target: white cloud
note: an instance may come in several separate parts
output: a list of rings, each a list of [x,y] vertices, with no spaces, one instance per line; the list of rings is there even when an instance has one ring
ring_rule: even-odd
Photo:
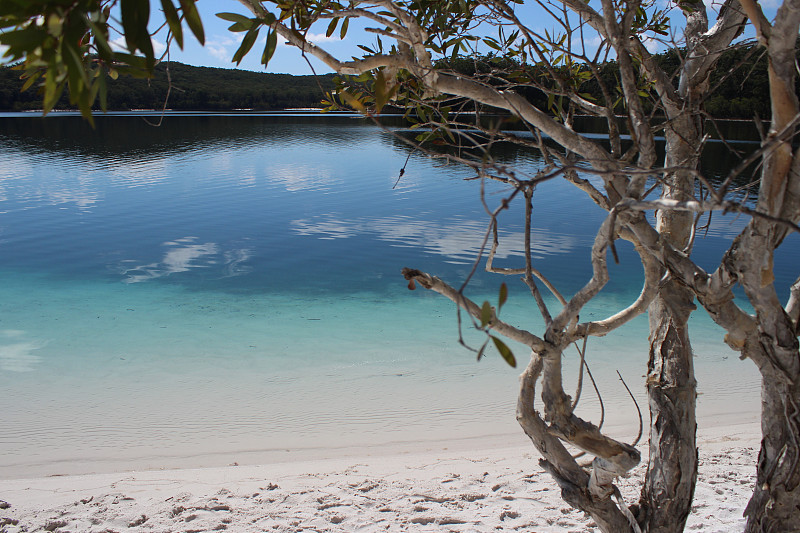
[[[212,38],[207,40],[204,47],[209,53],[213,57],[221,61],[230,61],[235,51],[243,39],[244,34],[240,33],[232,33],[220,36],[216,35]]]
[[[156,58],[160,57],[165,51],[166,51],[167,47],[166,43],[158,40],[152,40],[153,47]]]
[[[642,40],[645,47],[650,53],[654,53],[658,52],[661,47],[661,42],[650,37],[646,37]]]
[[[327,36],[327,35],[323,33],[315,34],[307,34],[307,40],[315,44],[319,44],[329,42],[341,42],[338,31],[335,31],[331,36]]]

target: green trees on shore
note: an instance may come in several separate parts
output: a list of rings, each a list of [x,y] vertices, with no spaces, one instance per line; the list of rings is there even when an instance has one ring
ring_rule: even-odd
[[[310,76],[294,76],[287,74],[260,73],[242,70],[199,67],[174,62],[157,64],[153,77],[149,79],[121,76],[116,80],[108,80],[107,104],[109,110],[160,109],[165,105],[169,84],[166,71],[168,67],[173,87],[166,105],[169,109],[221,111],[237,109],[250,109],[267,111],[306,107],[319,107],[325,92],[333,88],[332,75]],[[7,67],[0,69],[0,110],[15,111],[42,109],[42,98],[35,87],[21,93],[24,80],[20,79],[20,72]],[[68,94],[63,94],[56,106],[57,109],[75,109],[70,104]]]

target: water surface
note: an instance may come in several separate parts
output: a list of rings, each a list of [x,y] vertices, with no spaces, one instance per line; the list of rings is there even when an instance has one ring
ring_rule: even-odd
[[[420,268],[458,285],[472,267],[487,221],[471,171],[427,158],[369,122],[348,116],[226,115],[180,114],[155,129],[133,114],[98,117],[95,131],[71,114],[41,118],[30,115],[0,116],[0,385],[4,398],[0,419],[0,477],[137,467],[167,467],[194,456],[199,464],[259,459],[258,453],[361,445],[375,447],[408,441],[469,438],[501,433],[522,439],[514,420],[517,373],[493,353],[481,363],[459,345],[454,305],[422,290],[409,292],[399,270],[405,266]],[[588,279],[590,237],[606,215],[572,187],[554,180],[537,188],[533,235],[535,264],[570,295]],[[701,410],[735,416],[737,401],[757,403],[757,379],[751,364],[739,361],[720,343],[722,333],[699,313],[694,327],[700,388],[714,393],[701,401]],[[618,368],[641,398],[647,351],[646,320],[641,318],[611,337],[590,343],[592,363],[608,402],[609,420],[620,424],[635,412],[616,376]],[[612,266],[612,281],[585,313],[599,318],[636,299],[642,274],[632,251],[621,244],[622,263]],[[517,207],[503,215],[498,265],[520,266],[525,235]],[[701,264],[714,265],[745,220],[718,216],[702,240]],[[541,322],[523,284],[508,279],[512,297],[503,312],[512,321],[541,333]],[[541,163],[537,153],[507,148],[501,157],[521,171],[535,172]],[[476,299],[495,298],[501,279],[478,272],[470,292]],[[778,275],[782,288],[790,284],[798,238],[790,237]],[[497,203],[508,190],[498,184],[487,184],[486,199]],[[585,415],[597,415],[597,402],[585,394]]]

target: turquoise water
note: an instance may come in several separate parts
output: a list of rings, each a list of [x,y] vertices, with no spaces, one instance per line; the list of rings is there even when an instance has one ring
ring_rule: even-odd
[[[343,116],[238,116],[181,114],[154,129],[136,115],[99,116],[94,132],[76,116],[0,116],[0,385],[4,399],[0,415],[0,477],[131,467],[166,467],[193,456],[198,464],[258,459],[261,452],[392,444],[419,440],[462,439],[499,433],[521,437],[513,416],[518,371],[505,366],[495,353],[480,363],[458,344],[454,305],[422,290],[409,292],[399,270],[405,266],[420,268],[458,285],[470,269],[488,222],[479,201],[479,186],[465,170],[413,153],[398,139],[364,120]],[[605,215],[572,187],[553,180],[538,189],[533,239],[536,264],[569,295],[588,279],[590,236]],[[609,419],[622,425],[632,408],[614,373],[619,368],[639,397],[646,365],[646,319],[590,345],[594,368],[609,403]],[[751,364],[739,361],[719,343],[722,334],[702,315],[695,325],[700,388],[715,392],[705,407],[714,413],[736,410],[723,384],[735,375],[738,402],[757,401],[757,384]],[[586,313],[600,318],[636,298],[640,276],[632,251],[621,245],[623,264],[612,266],[612,281]],[[517,208],[503,215],[498,265],[520,265],[523,235]],[[713,265],[744,220],[718,216],[704,242],[702,261]],[[503,312],[514,322],[541,332],[536,310],[523,285],[509,279],[511,298]],[[501,278],[478,273],[470,290],[475,299],[495,298]],[[515,168],[534,172],[540,163],[535,153],[508,149],[501,156]],[[785,287],[796,272],[797,237],[790,237],[778,280]],[[506,189],[491,183],[486,192],[488,201],[498,203]],[[597,403],[586,395],[585,409],[597,411]]]

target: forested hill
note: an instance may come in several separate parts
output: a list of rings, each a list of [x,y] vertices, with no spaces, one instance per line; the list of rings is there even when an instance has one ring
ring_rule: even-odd
[[[262,73],[240,70],[190,66],[172,61],[169,65],[172,87],[167,107],[176,110],[207,110],[211,111],[241,109],[270,110],[305,107],[319,107],[325,91],[333,89],[332,75],[308,76]],[[159,109],[163,107],[168,88],[166,64],[157,65],[153,79],[149,80],[122,77],[108,81],[108,110]],[[42,108],[41,98],[34,87],[20,94],[23,81],[19,79],[19,72],[6,68],[0,68],[0,110],[18,111]],[[65,94],[56,108],[63,109],[71,108]]]

